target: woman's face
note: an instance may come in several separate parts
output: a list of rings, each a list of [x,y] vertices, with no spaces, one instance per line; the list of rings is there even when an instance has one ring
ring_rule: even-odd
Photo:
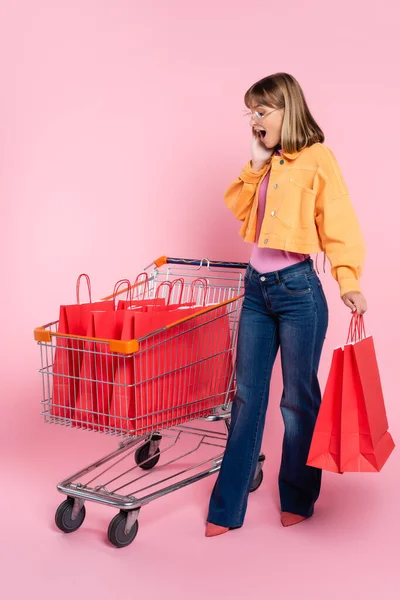
[[[272,149],[280,143],[284,113],[284,108],[279,109],[259,104],[251,107],[251,115],[250,124],[254,130],[260,132],[260,140],[268,149]]]

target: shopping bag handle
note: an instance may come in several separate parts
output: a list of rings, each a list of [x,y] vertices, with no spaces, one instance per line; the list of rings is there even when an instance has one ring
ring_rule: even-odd
[[[89,301],[90,305],[92,303],[91,284],[90,278],[87,274],[83,273],[81,274],[80,274],[77,280],[76,287],[76,298],[77,304],[80,304],[80,287],[82,278],[85,278],[87,284],[89,297]]]
[[[144,293],[145,295],[146,288],[148,285],[149,278],[147,273],[140,273],[136,278],[134,285],[129,284],[133,294],[133,290],[138,287],[142,286],[143,284],[145,285],[145,289]],[[105,301],[114,299],[115,296],[116,295],[112,294],[101,299]],[[139,281],[139,278],[143,275],[146,277],[143,281]],[[125,289],[121,291],[118,293],[121,294],[128,290]],[[132,294],[132,299],[133,301],[133,296]],[[130,280],[125,280],[128,281]]]
[[[181,284],[181,289],[178,303],[181,303],[183,295],[184,287],[184,279],[181,277],[177,278],[171,282],[170,281],[166,281],[159,284],[156,290],[155,299],[159,298],[160,287],[166,286],[169,288],[166,303],[167,305],[170,304],[171,298],[173,292],[173,288],[179,283]],[[138,281],[141,276],[144,276],[144,283],[143,300],[146,296],[146,291],[149,292],[149,277],[146,272],[142,272],[136,277],[135,284],[143,283]]]
[[[179,283],[181,284],[181,286],[179,298],[177,302],[177,304],[181,304],[182,303],[184,288],[184,278],[182,277],[178,278],[176,278],[176,279],[172,281],[170,297],[169,298],[169,302],[171,299],[174,287]]]
[[[117,310],[117,307],[116,302],[118,294],[120,287],[124,285],[125,285],[129,286],[120,293],[127,292],[126,300],[130,303],[132,302],[132,286],[130,280],[126,279],[122,279],[118,281],[117,281],[114,287],[113,293],[114,309],[115,310]]]
[[[166,299],[166,303],[167,307],[170,303],[174,287],[179,283],[181,284],[181,289],[178,303],[180,304],[182,300],[184,288],[184,278],[178,278],[172,281],[166,281],[162,282],[157,286],[155,295],[154,300],[158,299],[160,296],[160,291],[162,287],[166,286],[168,289],[168,293]]]
[[[133,288],[135,288],[144,285],[143,291],[143,295],[141,299],[144,300],[146,297],[146,291],[148,296],[149,288],[149,277],[148,273],[144,272],[140,272],[137,276],[134,282]],[[143,276],[143,280],[139,279]],[[133,300],[133,295],[132,298]]]
[[[198,283],[202,283],[203,287],[203,306],[206,306],[206,301],[208,290],[208,281],[204,278],[196,278],[191,284],[190,289],[191,291],[190,302],[194,302],[194,298],[195,284]]]
[[[363,315],[358,314],[356,310],[352,316],[349,328],[348,337],[346,343],[353,343],[359,341],[366,338],[366,333],[364,319]]]
[[[173,286],[172,282],[168,281],[164,281],[166,282],[161,282],[157,287],[155,295],[155,299],[156,299],[160,297],[159,295],[160,289],[164,286],[168,287],[169,291],[168,290],[168,295],[166,301],[167,306],[170,302]]]

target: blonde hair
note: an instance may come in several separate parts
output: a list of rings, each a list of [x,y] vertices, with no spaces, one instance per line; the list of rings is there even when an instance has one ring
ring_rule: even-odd
[[[301,86],[293,76],[285,73],[277,73],[264,78],[252,85],[246,93],[244,99],[246,106],[251,109],[251,105],[264,105],[271,108],[284,108],[285,110],[282,127],[281,146],[284,151],[291,153],[299,151],[303,148],[318,142],[323,143],[325,138],[323,132],[313,117],[309,109]]]

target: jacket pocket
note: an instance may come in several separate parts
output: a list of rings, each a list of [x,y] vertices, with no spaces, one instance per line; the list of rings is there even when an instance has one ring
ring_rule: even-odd
[[[277,218],[291,228],[301,229],[310,227],[314,225],[314,216],[316,192],[290,177],[288,184],[285,187],[281,204],[276,214]]]

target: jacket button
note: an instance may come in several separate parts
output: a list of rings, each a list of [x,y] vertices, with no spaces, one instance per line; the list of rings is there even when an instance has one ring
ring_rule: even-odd
[[[274,184],[274,186],[273,186],[275,189],[278,188],[278,184],[276,184],[278,183]]]
[[[271,216],[273,217],[275,215],[275,211],[271,211]]]
[[[268,239],[265,239],[264,242],[264,244],[267,244],[268,243]]]
[[[285,161],[282,159],[280,161],[281,166],[282,165],[283,165]]]

